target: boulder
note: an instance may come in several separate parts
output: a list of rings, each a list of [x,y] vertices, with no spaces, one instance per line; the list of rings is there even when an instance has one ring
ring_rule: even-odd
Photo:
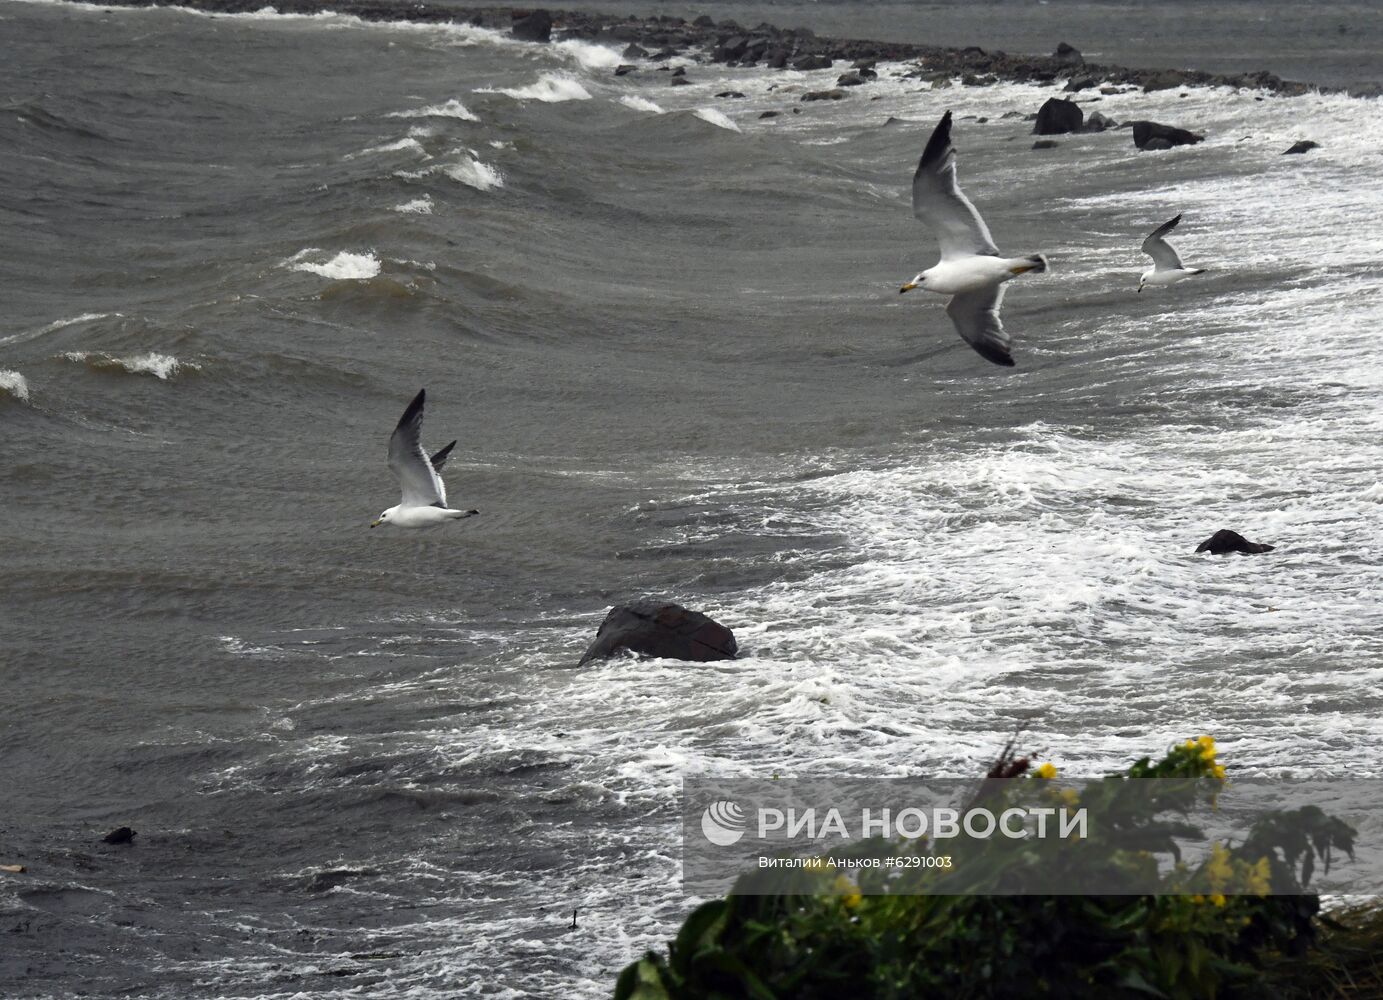
[[[1285,150],[1283,155],[1294,154],[1303,154],[1312,149],[1318,148],[1320,144],[1310,140],[1301,140],[1292,145],[1289,149]]]
[[[723,91],[714,95],[718,98],[725,99],[741,99],[747,97],[744,93],[736,91]]]
[[[636,67],[634,65],[626,64],[619,64],[614,71],[614,75],[618,77],[623,76],[635,71]]]
[[[638,655],[700,662],[735,659],[738,646],[731,630],[699,612],[691,611],[674,603],[647,598],[610,609],[600,626],[594,641],[586,651],[578,665],[626,651]]]
[[[715,48],[710,55],[713,62],[727,62],[739,59],[749,46],[749,40],[743,36],[729,36]]]
[[[1052,58],[1060,64],[1065,65],[1083,65],[1084,60],[1079,50],[1063,41],[1058,46],[1053,54]]]
[[[1059,144],[1054,140],[1036,140],[1031,148],[1034,150],[1038,150],[1056,148]]]
[[[852,72],[841,75],[837,81],[837,86],[841,87],[858,86],[865,84],[865,79],[857,73]]]
[[[1161,151],[1173,148],[1172,143],[1163,138],[1154,138],[1149,140],[1139,148],[1144,151]]]
[[[1151,121],[1137,121],[1131,123],[1135,145],[1140,149],[1165,149],[1173,146],[1200,143],[1205,137],[1180,128],[1162,125]],[[1155,140],[1164,140],[1166,145],[1150,146],[1149,143]]]
[[[1223,554],[1234,552],[1253,554],[1271,551],[1276,547],[1270,544],[1250,542],[1237,532],[1227,529],[1220,529],[1197,547],[1196,553],[1207,552],[1214,554]]]
[[[1098,111],[1094,111],[1086,118],[1081,131],[1089,133],[1102,132],[1108,129],[1116,128],[1118,123],[1112,119]]]
[[[1050,135],[1071,133],[1080,131],[1084,117],[1083,111],[1074,101],[1058,98],[1050,98],[1042,106],[1038,113],[1033,132],[1037,135]]]
[[[692,82],[686,76],[673,76],[670,81],[670,86],[682,86],[691,85]]]
[[[692,24],[697,27],[707,28],[715,26],[715,21],[708,15],[703,14],[693,20]]]
[[[768,67],[774,69],[781,69],[786,67],[790,53],[785,48],[776,48],[766,52],[765,57],[765,62]]]
[[[1189,82],[1187,76],[1183,71],[1175,70],[1167,70],[1154,73],[1143,80],[1143,92],[1148,93],[1176,88],[1185,85]]]
[[[537,42],[547,42],[550,38],[552,26],[552,19],[548,10],[538,9],[531,11],[513,11],[512,16],[511,34],[515,39]]]
[[[801,101],[805,102],[827,100],[839,100],[845,98],[847,95],[845,91],[836,87],[835,89],[819,91],[809,92],[802,96]]]
[[[677,77],[681,77],[686,75],[686,68],[680,66],[672,70],[672,76]]]
[[[792,62],[792,68],[799,71],[806,71],[831,68],[832,61],[828,56],[814,54],[801,57]]]
[[[1063,89],[1064,92],[1077,92],[1094,87],[1098,82],[1098,78],[1091,76],[1083,76],[1070,78]]]
[[[631,43],[622,51],[622,58],[627,59],[639,59],[648,57],[649,52],[636,43]]]
[[[758,117],[761,119],[773,118],[779,116],[780,112],[773,110],[768,110],[761,113]]]
[[[114,845],[131,844],[137,832],[126,826],[122,826],[106,834],[102,839],[104,843]]]

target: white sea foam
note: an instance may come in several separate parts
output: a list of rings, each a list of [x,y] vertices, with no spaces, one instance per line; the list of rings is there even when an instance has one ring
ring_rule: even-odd
[[[26,378],[19,372],[6,369],[0,369],[0,393],[4,393],[16,399],[26,402],[30,399],[29,387]]]
[[[465,121],[474,122],[479,121],[479,117],[472,113],[459,99],[451,98],[439,104],[430,105],[420,108],[391,112],[385,117],[404,118],[418,118],[435,117],[450,118]]]
[[[346,159],[353,159],[362,156],[402,151],[406,150],[421,155],[425,156],[426,152],[422,145],[414,138],[410,136],[390,142],[367,148],[356,153],[346,155]]]
[[[536,82],[526,87],[493,89],[489,88],[480,88],[477,93],[500,93],[518,100],[535,100],[547,103],[553,103],[577,100],[589,100],[592,96],[580,81],[569,75],[556,73],[543,73]]]
[[[110,318],[122,318],[123,314],[116,312],[106,313],[88,312],[73,317],[56,320],[36,329],[22,332],[5,337],[0,337],[0,345],[24,342],[71,327]]]
[[[426,194],[420,197],[398,205],[394,206],[393,211],[408,214],[431,214],[433,210],[433,203],[431,197]]]
[[[468,158],[456,163],[447,165],[441,168],[441,172],[452,179],[482,191],[503,187],[504,182],[502,176],[495,168],[477,159]]]
[[[576,39],[567,39],[553,43],[551,48],[577,62],[582,68],[591,70],[612,69],[624,62],[619,53],[612,48],[589,42]]]
[[[156,352],[146,352],[123,357],[102,353],[73,351],[64,353],[62,357],[67,360],[84,364],[93,369],[104,371],[122,371],[132,374],[152,375],[158,379],[166,381],[182,370],[198,371],[200,366],[194,363],[180,360],[174,356]]]
[[[619,103],[634,110],[658,113],[663,113],[664,109],[654,101],[635,95],[624,95],[619,98]]]
[[[380,259],[370,252],[360,253],[342,251],[324,261],[307,259],[315,255],[319,256],[324,252],[315,248],[308,248],[296,254],[284,264],[292,269],[316,274],[334,280],[356,280],[373,278],[380,273],[381,265]]]
[[[721,111],[711,108],[699,108],[693,112],[695,116],[711,124],[724,129],[737,132],[742,130],[730,118]]]

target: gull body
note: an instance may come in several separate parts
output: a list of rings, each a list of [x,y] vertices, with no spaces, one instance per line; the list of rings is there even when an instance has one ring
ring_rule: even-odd
[[[452,442],[429,458],[421,445],[420,434],[426,391],[421,389],[408,406],[390,438],[388,453],[388,466],[400,484],[402,495],[400,503],[383,511],[370,527],[385,525],[407,529],[427,529],[477,514],[477,510],[458,510],[447,507],[446,489],[439,473],[456,442]]]
[[[959,187],[956,178],[956,154],[950,140],[951,114],[948,110],[938,124],[924,150],[913,178],[912,195],[914,215],[935,230],[941,250],[940,261],[901,286],[901,293],[920,288],[951,297],[946,310],[961,337],[984,358],[996,364],[1012,367],[1011,340],[999,317],[1005,283],[1020,274],[1046,271],[1047,261],[1041,253],[1009,259],[1001,256],[983,219]]]
[[[1174,248],[1164,239],[1165,235],[1178,225],[1183,216],[1179,215],[1160,226],[1145,239],[1141,249],[1153,259],[1155,265],[1141,273],[1138,288],[1140,293],[1146,285],[1165,286],[1177,283],[1187,277],[1204,273],[1204,268],[1186,268]]]

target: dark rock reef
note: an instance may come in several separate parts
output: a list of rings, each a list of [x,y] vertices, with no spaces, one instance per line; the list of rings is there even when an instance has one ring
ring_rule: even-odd
[[[1034,135],[1052,135],[1072,133],[1081,131],[1084,120],[1084,112],[1074,101],[1054,97],[1047,100],[1039,110],[1033,131]]]
[[[1318,148],[1320,144],[1311,140],[1300,140],[1291,146],[1289,149],[1285,150],[1283,155],[1294,154],[1303,154],[1314,148]]]
[[[1270,544],[1250,542],[1237,532],[1227,529],[1220,529],[1196,548],[1197,553],[1208,552],[1212,554],[1224,554],[1234,552],[1253,554],[1271,551],[1276,547]]]
[[[737,653],[737,643],[730,629],[699,612],[689,610],[675,603],[647,598],[612,608],[599,627],[596,638],[586,651],[578,665],[627,651],[638,655],[700,662],[734,659]]]
[[[1136,121],[1131,124],[1134,144],[1141,150],[1169,149],[1175,146],[1193,144],[1203,141],[1204,137],[1184,129],[1148,121]]]

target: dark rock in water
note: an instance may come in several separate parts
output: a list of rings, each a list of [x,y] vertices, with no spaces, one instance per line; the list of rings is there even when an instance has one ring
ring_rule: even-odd
[[[627,59],[639,59],[648,57],[649,52],[636,43],[630,43],[622,53],[622,58]]]
[[[1145,93],[1149,93],[1163,90],[1174,89],[1189,83],[1188,77],[1183,71],[1175,70],[1165,70],[1153,74],[1143,81],[1143,88]]]
[[[670,86],[682,86],[691,85],[692,81],[684,76],[673,76],[670,81]]]
[[[1058,46],[1053,54],[1052,58],[1062,65],[1082,65],[1084,61],[1080,51],[1063,41]]]
[[[614,71],[614,75],[618,77],[623,76],[635,71],[637,67],[627,64],[620,64]]]
[[[595,640],[586,651],[578,666],[625,650],[639,655],[701,662],[736,658],[737,644],[731,630],[699,612],[691,611],[674,603],[652,599],[644,599],[611,609],[600,626]]]
[[[841,87],[856,86],[862,85],[866,82],[864,78],[857,73],[852,72],[841,75],[837,81],[837,86]]]
[[[373,876],[379,874],[376,869],[364,868],[358,869],[340,868],[320,871],[307,876],[303,883],[303,887],[310,892],[324,892],[344,884],[356,878]]]
[[[761,113],[758,117],[761,119],[773,118],[779,116],[780,112],[772,110],[768,110]]]
[[[1319,147],[1319,143],[1309,140],[1301,140],[1285,151],[1283,155],[1294,154],[1303,154],[1312,149]]]
[[[1094,111],[1087,117],[1082,127],[1082,131],[1089,133],[1101,132],[1118,126],[1117,122],[1098,111]]]
[[[1073,101],[1057,98],[1051,98],[1046,101],[1038,112],[1033,134],[1040,135],[1051,135],[1078,132],[1081,128],[1084,117],[1082,109]]]
[[[1058,147],[1059,143],[1054,140],[1036,140],[1031,148],[1034,150],[1049,149]]]
[[[122,826],[110,832],[102,838],[103,842],[107,844],[117,845],[128,844],[132,843],[137,832],[126,826]]]
[[[1064,92],[1077,92],[1094,87],[1098,82],[1098,78],[1091,76],[1083,76],[1079,77],[1072,77],[1067,83],[1063,89]]]
[[[1162,138],[1154,138],[1149,140],[1139,148],[1144,151],[1163,151],[1173,148],[1173,144],[1167,140]]]
[[[1251,554],[1271,551],[1276,547],[1270,544],[1250,542],[1237,532],[1227,529],[1220,529],[1197,547],[1196,553],[1207,552],[1214,554],[1224,554],[1232,552]]]
[[[766,52],[765,59],[765,63],[769,68],[776,69],[781,69],[786,67],[790,54],[788,50],[783,48],[776,48]]]
[[[731,36],[717,46],[711,53],[712,60],[716,62],[726,62],[739,59],[749,46],[749,40],[742,36]]]
[[[718,98],[727,99],[741,99],[747,97],[744,93],[736,91],[723,91],[714,95]]]
[[[686,68],[680,66],[671,71],[674,77],[681,77],[686,75]]]
[[[552,26],[552,19],[548,10],[539,9],[530,11],[513,11],[511,33],[514,38],[527,41],[540,42],[549,42]]]
[[[848,96],[844,90],[837,88],[829,90],[809,92],[802,96],[801,101],[805,102],[827,100],[839,100]]]
[[[1131,123],[1134,143],[1140,149],[1165,149],[1174,146],[1199,143],[1204,140],[1204,136],[1195,134],[1185,129],[1162,125],[1151,121],[1137,121]],[[1161,145],[1153,146],[1148,145],[1155,140],[1166,141],[1166,146]]]
[[[704,14],[699,16],[692,21],[693,26],[705,28],[715,27],[715,21],[709,16]]]
[[[792,68],[801,71],[805,71],[830,68],[832,64],[832,59],[823,55],[811,54],[797,59],[792,62]]]

